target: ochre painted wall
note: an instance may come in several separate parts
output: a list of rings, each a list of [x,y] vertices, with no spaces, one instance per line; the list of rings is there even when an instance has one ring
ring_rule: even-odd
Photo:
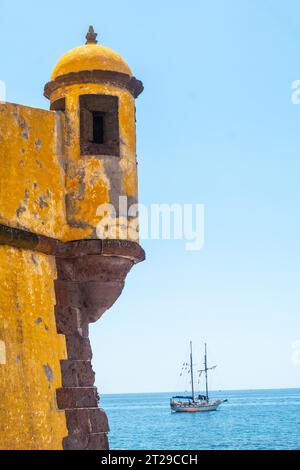
[[[63,145],[63,116],[59,113],[6,103],[0,105],[0,223],[14,227],[30,230],[43,235],[62,238],[66,229],[66,222],[64,192]]]
[[[96,238],[96,228],[101,219],[97,213],[97,208],[102,204],[112,203],[118,210],[118,196],[127,196],[129,205],[137,202],[138,193],[137,178],[135,120],[135,102],[130,92],[111,85],[88,84],[62,87],[51,96],[52,102],[63,97],[66,101],[66,114],[7,103],[0,106],[0,223],[66,241],[89,238]],[[105,94],[119,97],[120,157],[102,156],[80,156],[80,147],[79,96],[86,94]],[[118,237],[138,242],[137,236],[130,232],[116,232]],[[69,200],[66,208],[65,195]],[[120,222],[117,217],[116,226]]]
[[[61,387],[61,379],[60,360],[66,357],[65,337],[57,334],[54,313],[55,296],[54,291],[54,280],[57,276],[54,257],[0,245],[0,340],[1,345],[0,368],[0,449],[62,449],[62,438],[67,435],[65,413],[57,410],[55,395],[57,388]]]

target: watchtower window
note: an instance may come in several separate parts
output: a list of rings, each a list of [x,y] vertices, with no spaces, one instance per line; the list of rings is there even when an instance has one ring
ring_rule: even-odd
[[[93,112],[93,143],[96,144],[104,144],[104,117],[103,113],[97,112]]]
[[[84,95],[80,97],[80,141],[81,155],[104,155],[119,156],[119,127],[118,104],[118,98],[113,96],[103,95]]]

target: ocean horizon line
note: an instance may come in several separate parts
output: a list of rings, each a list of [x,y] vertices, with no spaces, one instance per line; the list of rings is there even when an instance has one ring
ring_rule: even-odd
[[[189,394],[189,391],[180,391],[166,391],[132,392],[109,392],[101,393],[101,397],[108,396],[133,395],[151,395],[170,394],[171,397],[174,394]],[[266,388],[257,388],[225,389],[221,389],[211,390],[210,393],[235,392],[241,392],[262,391],[274,391],[295,390],[300,390],[300,387],[280,387]],[[199,393],[202,391],[200,389]]]

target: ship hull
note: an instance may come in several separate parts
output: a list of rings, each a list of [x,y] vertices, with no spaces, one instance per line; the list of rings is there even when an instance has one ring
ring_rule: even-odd
[[[205,404],[203,403],[195,403],[191,405],[187,404],[182,404],[172,403],[171,406],[171,410],[174,412],[188,413],[207,412],[216,411],[219,406],[219,405],[223,402],[218,400],[212,403]]]

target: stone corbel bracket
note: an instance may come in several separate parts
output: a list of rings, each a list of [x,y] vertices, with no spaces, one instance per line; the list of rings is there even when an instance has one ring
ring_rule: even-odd
[[[65,411],[68,431],[68,436],[63,439],[63,449],[70,450],[74,449],[101,450],[108,448],[107,434],[109,430],[106,414],[98,405],[99,397],[95,385],[95,375],[91,366],[92,353],[89,338],[89,324],[98,320],[106,310],[110,308],[120,295],[124,287],[125,278],[133,265],[144,260],[145,256],[144,250],[135,242],[119,240],[83,240],[64,243],[58,240],[38,235],[25,231],[0,225],[0,244],[10,245],[19,248],[39,251],[56,257],[57,277],[55,284],[56,303],[55,310],[57,333],[65,335],[67,350],[67,359],[61,360],[62,388],[57,390],[56,399],[58,408]]]
[[[56,301],[55,313],[58,333],[65,334],[68,359],[61,361],[62,380],[63,388],[57,390],[57,403],[59,408],[65,410],[69,435],[63,442],[65,449],[104,449],[108,448],[107,436],[108,426],[105,413],[98,406],[98,398],[97,391],[94,385],[94,375],[91,364],[92,354],[89,338],[88,325],[98,320],[106,310],[110,308],[121,294],[126,276],[134,264],[143,260],[145,256],[144,252],[138,244],[119,240],[84,240],[61,245],[57,253],[56,258],[58,277],[55,283]]]

